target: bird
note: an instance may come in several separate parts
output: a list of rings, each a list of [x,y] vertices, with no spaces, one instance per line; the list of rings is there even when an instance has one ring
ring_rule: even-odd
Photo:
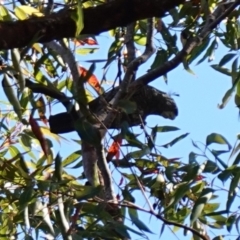
[[[123,96],[123,103],[127,98],[126,106],[130,102],[136,107],[132,109],[128,115],[127,111],[121,111],[121,107],[117,114],[115,119],[109,127],[109,129],[120,129],[123,122],[126,121],[130,127],[137,126],[143,123],[147,117],[147,116],[152,115],[162,116],[162,117],[173,120],[177,117],[178,113],[178,109],[176,104],[173,98],[166,93],[146,84],[145,86],[139,87],[134,91],[130,91]],[[68,133],[75,130],[74,127],[74,118],[78,118],[76,112],[73,108],[70,113],[66,112],[59,113],[51,116],[49,118],[50,131],[56,134]],[[110,103],[110,102],[118,91],[120,87],[116,87],[111,90],[107,92],[103,93],[101,97],[100,96],[96,98],[89,103],[89,107],[90,111],[96,115],[98,119],[98,122],[102,122],[105,118],[108,112],[112,105],[103,103]],[[102,101],[104,97],[105,101]]]

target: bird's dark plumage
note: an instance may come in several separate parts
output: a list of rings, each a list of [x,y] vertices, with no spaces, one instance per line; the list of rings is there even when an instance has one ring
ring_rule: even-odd
[[[136,126],[141,124],[141,119],[139,118],[139,114],[143,120],[143,122],[148,115],[156,115],[164,117],[164,118],[173,119],[178,115],[178,109],[173,99],[169,95],[150,86],[144,86],[134,91],[136,92],[131,95],[128,94],[124,97],[128,98],[128,95],[130,101],[136,103],[136,110],[132,113],[127,115],[126,113],[120,112],[117,115],[110,128],[114,128],[119,129],[123,121],[127,121],[130,126]],[[69,113],[64,112],[66,113],[62,113],[50,116],[49,121],[51,132],[56,133],[64,133],[74,131],[74,126],[72,118]],[[106,116],[107,112],[106,108],[100,96],[89,103],[89,107],[92,112],[97,115],[99,120],[103,121]],[[110,91],[102,95],[108,104],[117,92],[119,88],[115,88]]]

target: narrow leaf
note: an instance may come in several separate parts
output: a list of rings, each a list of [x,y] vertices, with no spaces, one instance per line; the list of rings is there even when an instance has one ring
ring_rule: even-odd
[[[231,76],[231,71],[228,69],[220,66],[216,64],[217,65],[211,65],[212,68],[219,72],[224,74],[228,76]]]
[[[201,216],[203,210],[205,205],[212,197],[214,190],[210,188],[206,188],[205,190],[204,188],[200,196],[195,203],[193,207],[192,213],[190,217],[191,225]]]
[[[170,142],[166,144],[162,145],[162,147],[166,148],[171,147],[175,144],[189,135],[189,133],[185,133],[187,134],[182,134],[182,135],[176,138]]]
[[[230,53],[228,54],[227,54],[220,60],[219,65],[220,67],[221,65],[221,67],[227,63],[233,58],[237,55],[236,54]]]
[[[230,151],[231,148],[231,145],[229,143],[226,139],[226,138],[221,135],[216,133],[211,133],[213,134],[208,135],[206,139],[206,145],[208,146],[213,143],[222,144],[227,145]]]
[[[11,55],[14,69],[16,70],[18,83],[21,91],[22,93],[25,87],[25,78],[24,78],[22,70],[20,64],[21,59],[19,50],[17,49],[12,49],[11,51]]]
[[[137,212],[137,210],[132,208],[128,208],[128,210],[130,218],[134,224],[139,228],[137,229],[147,232],[152,233],[152,232],[139,218]]]
[[[83,20],[82,2],[78,0],[77,5],[76,11],[72,12],[71,17],[75,22],[76,26],[76,30],[75,35],[76,37],[79,36],[79,35],[82,30],[84,25]]]
[[[175,131],[179,130],[179,128],[174,126],[159,126],[161,127],[157,127],[157,132],[164,132]]]
[[[62,166],[65,167],[73,163],[80,158],[81,154],[81,151],[80,150],[72,153],[62,161]]]
[[[5,73],[2,82],[2,86],[7,98],[12,105],[14,110],[18,116],[19,119],[22,120],[22,112],[20,103],[13,89],[13,87],[8,76]]]

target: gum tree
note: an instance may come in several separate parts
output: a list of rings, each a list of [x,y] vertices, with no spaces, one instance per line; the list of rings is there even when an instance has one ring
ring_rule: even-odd
[[[42,2],[21,0],[17,2],[5,2],[0,5],[0,24],[1,74],[2,88],[8,101],[3,96],[3,104],[6,110],[1,112],[1,169],[0,178],[1,194],[0,233],[1,239],[15,239],[22,234],[29,240],[43,235],[47,239],[130,239],[132,233],[145,237],[152,231],[138,216],[141,211],[155,217],[162,225],[161,234],[167,225],[172,226],[174,231],[181,229],[186,233],[190,231],[194,239],[210,239],[208,229],[214,228],[215,239],[222,239],[219,229],[226,228],[229,233],[235,224],[238,232],[239,213],[237,209],[230,211],[232,204],[237,198],[238,183],[240,178],[239,169],[239,144],[237,140],[234,149],[222,135],[213,133],[206,137],[206,147],[204,151],[194,144],[200,153],[190,152],[188,161],[182,162],[178,159],[169,159],[161,154],[161,148],[155,144],[156,135],[165,132],[179,130],[174,126],[157,126],[148,131],[145,120],[148,115],[155,115],[174,120],[178,114],[177,104],[172,97],[158,89],[148,86],[153,80],[160,81],[160,77],[167,81],[167,74],[182,63],[188,73],[194,71],[190,67],[193,60],[199,64],[207,60],[211,62],[219,41],[231,52],[219,59],[219,64],[211,66],[217,71],[230,77],[232,81],[232,87],[227,90],[219,107],[223,108],[233,93],[237,107],[240,100],[238,64],[239,34],[239,0],[231,1],[189,1],[179,0],[167,1],[159,0],[71,1],[55,2],[51,0]],[[75,141],[79,148],[63,160],[60,153],[54,154],[54,143],[64,141],[61,133],[76,132],[78,137]],[[225,208],[221,208],[214,186],[205,179],[205,175],[212,179],[217,179],[228,184]],[[92,54],[91,66],[87,69],[77,63],[76,54]],[[98,35],[104,32],[111,35],[114,40],[109,47],[98,44]],[[116,80],[107,85],[107,71],[117,67]],[[133,191],[140,192],[142,199],[148,203],[145,208],[140,207],[135,200]],[[106,48],[107,60],[98,60],[94,54],[99,48]],[[145,75],[137,76],[138,69],[143,67],[147,61],[152,61],[151,67]],[[170,147],[185,138],[189,134],[182,134],[161,147]],[[213,150],[208,146],[212,143],[226,144],[228,151]],[[103,63],[104,73],[101,80],[93,73]],[[228,166],[222,159],[220,155],[227,152],[233,160]],[[77,172],[77,177],[68,173],[68,166],[73,167]],[[124,222],[127,216],[136,227],[130,226]],[[136,45],[141,45],[142,53],[137,56]],[[53,113],[60,105],[64,107],[59,114]],[[137,126],[141,127],[141,137],[135,132]],[[177,42],[182,39],[182,48],[178,47]],[[196,157],[203,157],[205,161],[196,161]],[[227,63],[231,65],[231,69],[224,67]],[[109,168],[116,170],[116,177]]]

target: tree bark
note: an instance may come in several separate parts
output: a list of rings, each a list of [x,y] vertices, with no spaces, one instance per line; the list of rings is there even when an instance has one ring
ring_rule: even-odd
[[[151,17],[163,17],[171,9],[185,2],[185,0],[138,0],[119,0],[94,7],[83,9],[84,21],[84,28],[81,34],[97,34],[121,26],[125,26],[134,21]],[[0,50],[6,49],[19,48],[24,47],[31,43],[38,42],[42,43],[65,38],[75,37],[76,25],[71,16],[74,10],[68,10],[64,9],[45,17],[32,17],[28,20],[9,22],[11,21],[4,21],[0,22]]]

